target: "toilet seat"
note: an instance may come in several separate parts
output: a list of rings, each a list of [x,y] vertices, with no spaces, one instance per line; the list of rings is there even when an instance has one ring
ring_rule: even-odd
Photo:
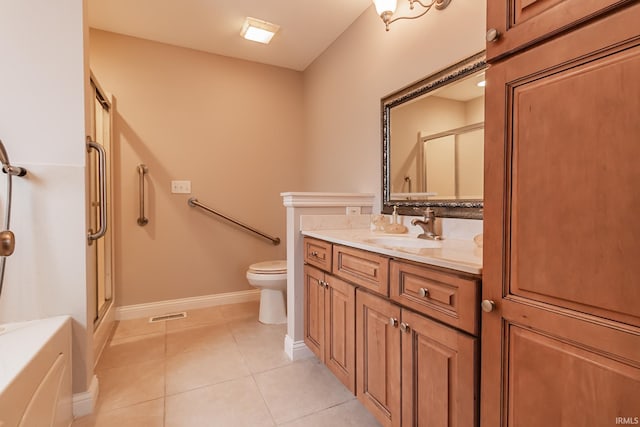
[[[282,274],[287,272],[287,265],[286,260],[278,260],[274,261],[268,261],[256,263],[249,266],[248,273],[259,274]]]

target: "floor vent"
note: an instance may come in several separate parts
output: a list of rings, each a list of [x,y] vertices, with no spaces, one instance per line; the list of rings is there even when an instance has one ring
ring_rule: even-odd
[[[149,320],[150,323],[164,321],[182,319],[187,317],[187,316],[186,312],[181,312],[179,313],[174,313],[163,315],[151,317]]]

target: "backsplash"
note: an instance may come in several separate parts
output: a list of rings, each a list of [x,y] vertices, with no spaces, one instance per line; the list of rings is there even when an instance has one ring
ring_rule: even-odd
[[[302,215],[300,218],[300,231],[317,230],[363,229],[371,228],[371,215]],[[436,222],[436,232],[446,238],[450,239],[471,240],[477,235],[483,233],[483,221],[479,220],[450,218],[438,218]],[[400,222],[408,228],[408,234],[412,235],[416,235],[422,232],[420,227],[411,225],[412,218],[423,218],[420,216],[399,216]]]

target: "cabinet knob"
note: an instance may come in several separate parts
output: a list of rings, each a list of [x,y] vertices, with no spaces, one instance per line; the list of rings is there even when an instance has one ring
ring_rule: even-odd
[[[323,285],[325,289],[329,288],[329,283],[327,281],[323,281]]]
[[[481,307],[483,311],[488,313],[493,311],[495,307],[495,302],[491,300],[483,300],[481,303]]]
[[[312,251],[310,254],[311,256],[316,257],[318,256],[318,252],[316,251]]]
[[[418,292],[418,293],[420,296],[421,297],[428,297],[429,295],[429,290],[425,288],[420,288]]]
[[[398,325],[398,319],[393,317],[389,319],[389,323],[391,327],[397,327]]]
[[[495,28],[491,28],[487,31],[486,36],[486,41],[489,42],[496,42],[501,37],[501,33],[496,29]]]
[[[401,323],[400,324],[400,330],[405,333],[406,333],[410,332],[410,328],[409,324],[403,322]]]

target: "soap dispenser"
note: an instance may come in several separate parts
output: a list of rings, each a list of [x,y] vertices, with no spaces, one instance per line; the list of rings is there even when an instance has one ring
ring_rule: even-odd
[[[402,234],[408,231],[407,227],[400,223],[397,212],[397,205],[395,205],[393,209],[392,219],[391,224],[385,225],[384,230],[386,233],[397,234]]]

